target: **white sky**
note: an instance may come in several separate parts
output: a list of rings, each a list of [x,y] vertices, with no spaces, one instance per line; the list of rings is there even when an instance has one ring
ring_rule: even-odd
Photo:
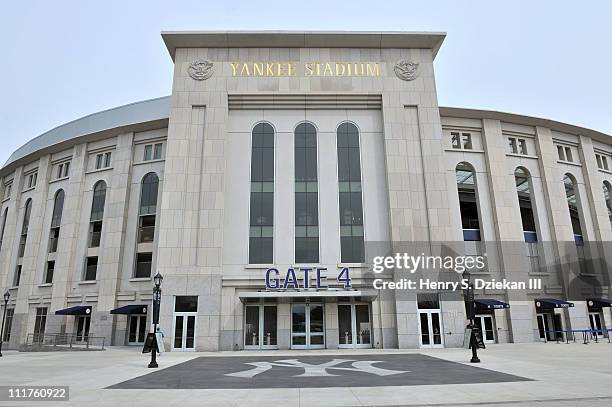
[[[608,1],[467,1],[383,1],[290,1],[164,0],[135,1],[13,0],[0,7],[0,36],[2,43],[0,70],[0,164],[16,149],[30,139],[56,126],[93,112],[136,101],[171,94],[172,63],[159,34],[163,30],[379,30],[444,31],[448,34],[435,62],[439,105],[490,109],[543,117],[579,125],[612,134],[612,2]]]

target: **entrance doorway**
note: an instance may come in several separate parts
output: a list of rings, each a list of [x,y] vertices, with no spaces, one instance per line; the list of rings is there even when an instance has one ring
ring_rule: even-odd
[[[562,330],[562,322],[560,314],[556,314],[552,312],[542,313],[537,314],[537,319],[539,335],[540,340],[546,342],[550,341],[563,340],[563,332],[557,332]]]
[[[146,315],[129,315],[128,326],[129,326],[128,335],[128,345],[135,345],[144,344],[147,330],[147,319]]]
[[[443,348],[443,338],[441,332],[441,314],[440,310],[418,310],[419,317],[420,339],[420,348]]]
[[[76,316],[75,324],[76,326],[76,333],[75,342],[87,342],[88,340],[90,328],[91,318],[90,316]]]
[[[257,304],[255,305],[245,305],[245,317],[244,330],[245,334],[244,341],[244,345],[245,349],[277,349],[277,305],[271,305]]]
[[[338,304],[339,348],[370,348],[372,345],[370,316],[370,308],[368,304]]]
[[[173,317],[174,322],[173,326],[172,345],[172,350],[179,351],[195,351],[195,340],[198,296],[177,296],[175,299],[175,309]]]
[[[496,343],[496,339],[494,323],[494,315],[476,315],[474,323],[478,329],[482,332],[483,340],[486,343]]]
[[[603,322],[602,314],[599,312],[589,312],[589,321],[591,330],[595,330],[600,331],[605,330],[605,325]],[[603,332],[594,332],[591,334],[595,337],[602,338],[606,336],[607,334]]]
[[[324,304],[309,303],[299,304],[301,303],[291,304],[292,316],[291,349],[320,349],[325,347],[324,314]]]

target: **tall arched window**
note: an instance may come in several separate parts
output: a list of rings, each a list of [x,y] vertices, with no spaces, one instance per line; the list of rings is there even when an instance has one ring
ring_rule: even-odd
[[[24,256],[27,239],[29,224],[31,214],[32,202],[31,198],[27,200],[25,205],[21,232],[19,249],[18,252],[18,257],[21,258]]]
[[[462,225],[464,241],[480,241],[481,237],[477,195],[476,174],[472,166],[466,163],[459,163],[456,168],[456,176]]]
[[[365,261],[363,217],[361,178],[359,130],[353,123],[341,123],[337,130],[338,179],[339,183],[339,206],[341,249],[341,263],[360,263]]]
[[[576,183],[574,177],[566,173],[563,179],[569,213],[571,221],[574,238],[577,244],[583,244],[583,236],[579,208],[578,195],[576,189]]]
[[[537,242],[537,235],[531,195],[530,175],[528,171],[522,167],[518,167],[515,171],[515,180],[521,217],[525,242]]]
[[[156,222],[156,217],[159,182],[159,177],[154,173],[148,173],[142,179],[139,210],[139,243],[144,243],[153,242]]]
[[[54,207],[52,215],[49,249],[49,253],[53,253],[57,251],[57,246],[59,238],[60,229],[63,210],[65,194],[63,190],[60,189],[55,196],[54,203]]]
[[[611,189],[612,187],[608,181],[604,181],[603,184],[603,189],[604,197],[607,209],[609,220],[612,227],[612,204],[610,195]]]
[[[4,236],[6,225],[7,218],[8,214],[8,208],[5,208],[2,218],[2,228],[0,232],[0,249],[1,251]]]
[[[138,243],[153,243],[155,236],[156,217],[159,183],[159,177],[154,173],[148,173],[143,178],[141,185],[141,189],[139,210]],[[137,250],[134,274],[135,278],[147,278],[151,277],[153,253],[150,248],[142,250],[140,245]]]
[[[254,128],[252,132],[251,177],[250,212],[249,253],[249,264],[269,264],[273,262],[273,228],[274,176],[274,130],[269,123],[259,123]]]
[[[94,185],[92,205],[90,220],[90,232],[89,247],[99,247],[100,244],[104,212],[107,184],[103,181],[99,181]]]
[[[18,250],[18,258],[14,276],[13,281],[13,286],[19,286],[20,282],[21,275],[22,269],[22,259],[24,255],[25,251],[28,233],[30,219],[32,207],[32,198],[27,199],[24,209],[24,213],[20,238],[20,242]]]
[[[315,127],[309,123],[300,123],[295,130],[295,145],[294,149],[295,157],[295,263],[319,263],[318,196],[317,151],[317,133]]]

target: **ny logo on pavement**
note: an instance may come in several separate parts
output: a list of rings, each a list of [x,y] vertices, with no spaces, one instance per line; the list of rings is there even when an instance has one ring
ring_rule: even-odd
[[[304,372],[293,377],[311,377],[334,376],[340,376],[327,371],[332,369],[337,370],[368,373],[380,376],[387,376],[400,374],[410,372],[406,371],[392,370],[377,367],[373,365],[382,361],[356,361],[348,359],[336,359],[320,364],[312,364],[301,362],[296,359],[288,359],[286,360],[279,360],[272,362],[255,362],[245,363],[248,365],[254,366],[254,368],[234,373],[224,374],[227,376],[243,378],[252,378],[257,375],[268,371],[274,367],[303,368]],[[351,361],[351,367],[343,367],[337,366]]]

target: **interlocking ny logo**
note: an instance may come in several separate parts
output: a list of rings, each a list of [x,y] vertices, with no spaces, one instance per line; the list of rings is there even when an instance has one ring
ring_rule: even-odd
[[[382,361],[356,361],[348,359],[336,359],[320,364],[312,364],[301,362],[296,359],[289,359],[287,360],[279,360],[272,362],[257,362],[245,363],[248,365],[254,366],[254,368],[234,373],[224,374],[228,376],[243,378],[251,378],[262,373],[266,372],[274,367],[302,368],[305,372],[292,377],[310,377],[333,376],[340,376],[328,372],[328,369],[367,373],[379,376],[387,376],[407,373],[410,371],[402,371],[380,368],[373,365]],[[337,366],[351,361],[351,367],[343,367]]]

